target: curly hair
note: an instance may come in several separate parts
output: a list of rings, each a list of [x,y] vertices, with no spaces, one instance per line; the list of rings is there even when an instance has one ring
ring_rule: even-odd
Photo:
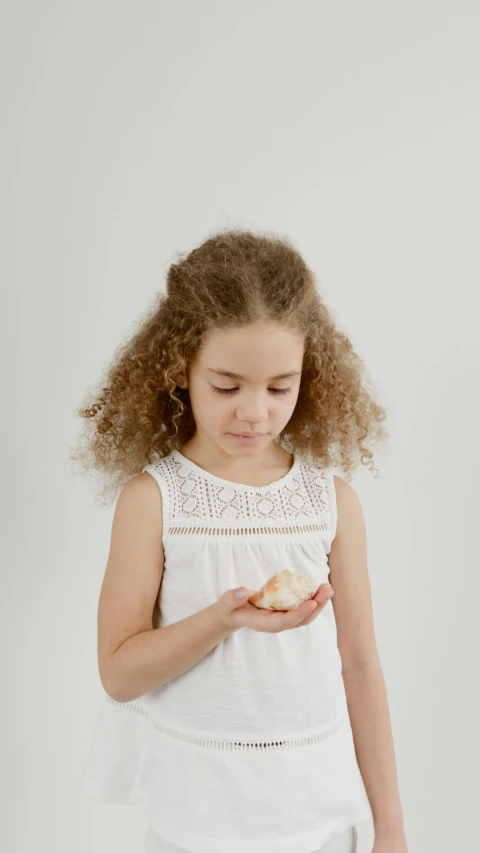
[[[381,445],[389,434],[382,424],[387,414],[370,391],[364,365],[347,336],[339,329],[316,288],[314,275],[288,237],[269,232],[254,233],[248,229],[219,230],[190,252],[176,253],[176,261],[168,269],[165,293],[156,294],[153,306],[143,315],[127,341],[118,346],[103,379],[75,413],[86,420],[84,433],[69,458],[85,472],[102,472],[102,496],[109,503],[131,477],[141,472],[144,466],[179,449],[195,434],[196,426],[189,400],[189,390],[178,388],[176,377],[187,374],[189,361],[204,347],[209,331],[243,327],[259,320],[277,323],[304,336],[304,353],[299,397],[290,420],[276,440],[289,452],[300,453],[323,465],[339,467],[348,481],[360,455],[361,463],[373,468],[371,445]]]

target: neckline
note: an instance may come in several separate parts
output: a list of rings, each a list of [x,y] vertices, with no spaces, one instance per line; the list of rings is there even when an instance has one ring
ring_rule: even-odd
[[[290,481],[297,472],[300,464],[300,458],[298,453],[293,453],[293,464],[289,471],[280,478],[266,485],[258,486],[247,484],[243,484],[216,476],[201,467],[188,458],[177,449],[172,452],[182,464],[196,472],[209,481],[225,487],[233,489],[255,492],[265,492],[280,488]]]

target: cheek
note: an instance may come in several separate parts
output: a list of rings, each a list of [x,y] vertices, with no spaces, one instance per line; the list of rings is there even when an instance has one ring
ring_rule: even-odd
[[[200,402],[202,409],[206,415],[211,417],[220,418],[224,416],[228,416],[231,412],[235,410],[235,404],[232,399],[227,396],[224,397],[213,392],[206,394]]]
[[[298,398],[298,394],[292,392],[291,394],[287,395],[285,400],[277,408],[279,419],[282,419],[286,421],[290,420],[292,416],[296,406]]]

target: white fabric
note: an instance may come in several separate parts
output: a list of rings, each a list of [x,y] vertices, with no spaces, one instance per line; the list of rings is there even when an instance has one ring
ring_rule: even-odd
[[[372,817],[357,763],[342,676],[333,605],[329,601],[317,618],[305,627],[272,634],[240,628],[182,675],[126,704],[104,696],[82,780],[82,789],[96,799],[117,803],[142,803],[150,828],[176,846],[198,853],[313,853],[341,832]],[[162,493],[165,565],[154,626],[161,628],[183,619],[213,603],[226,590],[241,585],[258,590],[271,575],[286,568],[311,574],[319,585],[329,579],[328,556],[337,527],[333,473],[297,454],[290,472],[272,484],[260,487],[236,484],[210,474],[177,451],[145,468],[156,480]]]
[[[358,835],[355,827],[351,827],[336,835],[319,850],[314,853],[357,853],[357,849]],[[190,853],[184,849],[173,844],[155,833],[149,828],[143,839],[144,845],[144,849],[149,853]]]

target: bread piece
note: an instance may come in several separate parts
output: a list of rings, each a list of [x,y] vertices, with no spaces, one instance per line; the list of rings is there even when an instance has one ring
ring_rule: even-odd
[[[286,611],[296,609],[304,602],[312,598],[319,587],[318,583],[312,576],[298,572],[292,572],[287,569],[273,575],[262,587],[260,591],[247,598],[249,602],[260,609],[265,609]]]

